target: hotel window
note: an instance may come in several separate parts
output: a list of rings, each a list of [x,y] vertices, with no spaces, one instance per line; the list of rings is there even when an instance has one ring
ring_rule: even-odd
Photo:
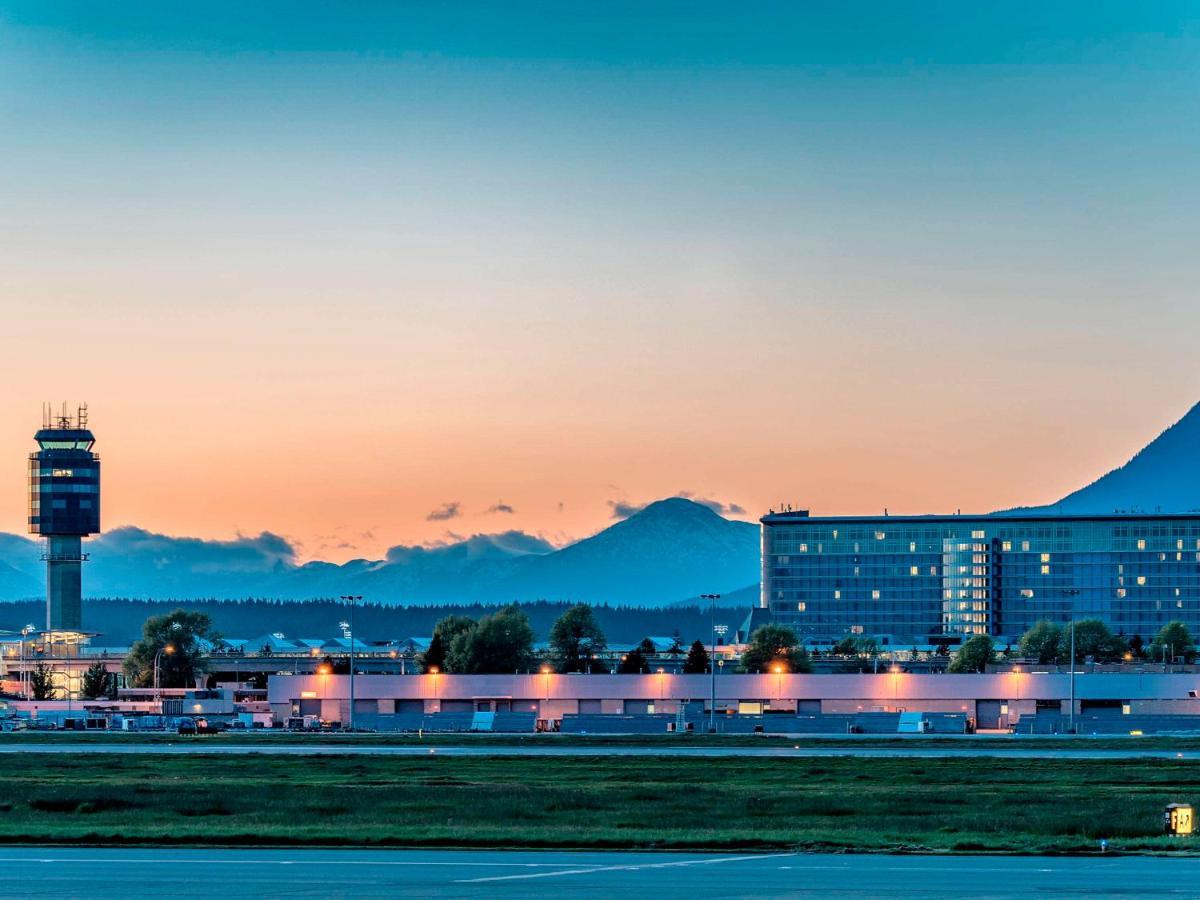
[[[1021,550],[1024,552],[1029,552],[1030,548],[1030,542],[1027,540],[1021,542]]]
[[[1137,544],[1137,550],[1146,550],[1146,539],[1138,539]]]
[[[919,566],[910,566],[910,576],[917,576],[919,573]]]
[[[1127,590],[1124,588],[1117,588],[1116,594],[1118,598],[1125,598],[1127,595]]]
[[[804,553],[808,552],[808,547],[807,543],[800,543],[799,546],[799,552]]]
[[[841,598],[841,591],[839,590],[835,590],[834,593],[834,599],[836,600],[840,600]]]
[[[855,625],[850,628],[851,633],[856,634],[862,634],[864,631],[864,627],[861,625]]]
[[[1041,565],[1040,570],[1042,575],[1050,575],[1050,565]]]
[[[916,551],[916,543],[914,542],[910,542],[909,547],[909,552],[911,553],[915,553]]]
[[[880,531],[875,532],[875,539],[880,542],[886,538],[886,532]]]
[[[1050,553],[1043,553],[1039,556],[1042,563],[1046,563],[1050,562]]]
[[[1023,598],[1029,599],[1034,597],[1034,591],[1031,589],[1025,588],[1027,589],[1021,589],[1020,594]]]
[[[973,530],[971,534],[972,539],[978,540],[980,539],[984,539],[986,533],[982,530]]]
[[[1006,552],[1010,552],[1012,549],[1012,541],[1002,541],[1002,551]]]
[[[806,602],[802,601],[797,604],[797,608],[799,612],[806,612]]]
[[[872,600],[876,600],[880,599],[881,594],[880,590],[876,589],[877,590],[872,590]]]
[[[1144,586],[1146,583],[1146,576],[1137,576],[1136,583],[1140,586]]]

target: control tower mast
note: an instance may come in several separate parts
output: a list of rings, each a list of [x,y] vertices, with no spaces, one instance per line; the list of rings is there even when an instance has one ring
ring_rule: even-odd
[[[88,557],[81,549],[81,538],[100,531],[100,458],[91,451],[96,439],[88,428],[86,404],[81,405],[72,416],[64,404],[61,414],[56,414],[48,407],[44,407],[42,428],[34,435],[40,450],[29,455],[29,479],[30,489],[29,532],[46,538],[45,560],[47,564],[47,631],[78,631],[82,629],[81,565]]]

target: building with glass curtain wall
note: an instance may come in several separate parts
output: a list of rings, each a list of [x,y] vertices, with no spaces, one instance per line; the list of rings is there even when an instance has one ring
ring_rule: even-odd
[[[857,634],[923,643],[938,638],[984,634],[1015,640],[1041,618],[1064,624],[1073,618],[1101,618],[1115,631],[1148,639],[1165,623],[1178,619],[1200,634],[1200,515],[1075,515],[812,517],[805,511],[786,511],[762,517],[762,605],[769,608],[774,621],[790,626],[807,639],[819,641]]]

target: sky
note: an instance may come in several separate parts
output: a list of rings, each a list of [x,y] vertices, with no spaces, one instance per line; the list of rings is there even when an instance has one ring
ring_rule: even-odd
[[[784,502],[826,514],[980,511],[1053,500],[1119,464],[1200,399],[1200,255],[1200,23],[1194,3],[1070,3],[512,4],[0,2],[0,461],[0,531],[24,530],[25,460],[45,401],[88,401],[104,468],[104,523],[212,539],[269,530],[292,541],[302,558],[381,557],[387,547],[518,529],[561,543],[596,532],[632,506],[679,493],[709,500],[749,521]]]

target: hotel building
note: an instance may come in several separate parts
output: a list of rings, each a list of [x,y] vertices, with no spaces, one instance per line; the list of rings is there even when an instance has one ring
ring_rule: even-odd
[[[982,634],[1015,640],[1041,618],[1062,624],[1074,618],[1101,618],[1115,631],[1150,639],[1167,621],[1182,620],[1193,633],[1200,633],[1200,514],[1172,514],[814,517],[806,511],[784,511],[762,517],[762,602],[776,622],[792,627],[804,638],[819,641],[855,634],[890,638],[894,642],[927,642],[937,637]]]

